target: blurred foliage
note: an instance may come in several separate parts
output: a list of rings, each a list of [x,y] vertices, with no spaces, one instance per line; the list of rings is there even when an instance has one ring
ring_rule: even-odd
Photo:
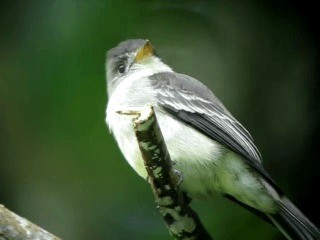
[[[130,38],[148,38],[155,45],[160,56],[177,71],[189,74],[205,82],[225,104],[229,109],[250,131],[264,157],[264,165],[288,195],[315,223],[319,225],[319,191],[314,192],[319,175],[318,146],[319,120],[318,81],[319,73],[317,39],[312,28],[298,9],[284,1],[274,5],[267,1],[182,1],[144,1],[41,1],[32,0],[19,2],[3,1],[0,6],[0,202],[25,217],[37,223],[53,233],[66,239],[169,239],[168,233],[157,212],[149,186],[133,172],[123,158],[105,125],[106,86],[104,65],[106,52],[120,41]],[[280,235],[273,227],[232,203],[218,196],[209,201],[197,200],[193,203],[208,229],[216,239],[281,239]]]

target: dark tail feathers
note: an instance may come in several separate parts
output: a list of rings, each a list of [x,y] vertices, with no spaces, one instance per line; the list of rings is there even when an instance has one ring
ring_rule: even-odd
[[[280,209],[279,213],[275,214],[269,214],[268,216],[271,220],[274,225],[279,228],[279,229],[288,239],[293,240],[320,240],[320,234],[319,229],[298,210],[298,208],[293,205],[288,199],[284,197],[279,203]]]

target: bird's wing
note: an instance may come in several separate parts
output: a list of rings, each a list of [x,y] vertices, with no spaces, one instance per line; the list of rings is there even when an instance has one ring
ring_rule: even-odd
[[[247,160],[248,164],[256,170],[269,182],[278,189],[276,185],[263,168],[261,164],[261,155],[256,147],[250,134],[229,112],[220,101],[207,87],[197,80],[189,76],[172,72],[162,72],[151,76],[151,85],[157,95],[156,100],[159,106],[177,118],[212,139],[238,154]]]

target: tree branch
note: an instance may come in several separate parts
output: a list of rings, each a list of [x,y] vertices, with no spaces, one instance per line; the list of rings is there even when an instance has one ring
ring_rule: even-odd
[[[2,205],[0,205],[0,239],[3,240],[36,240],[34,239],[41,240],[61,240],[57,237],[39,227],[26,219],[21,217],[7,209]]]
[[[133,124],[135,133],[148,175],[148,180],[151,185],[159,210],[171,234],[175,239],[184,240],[194,240],[198,239],[205,240],[213,240],[205,229],[195,211],[193,211],[189,205],[191,199],[184,193],[179,190],[179,185],[182,180],[182,175],[173,169],[171,160],[161,132],[152,106],[148,105],[140,111],[134,111],[126,114],[138,114],[138,117],[133,119]]]

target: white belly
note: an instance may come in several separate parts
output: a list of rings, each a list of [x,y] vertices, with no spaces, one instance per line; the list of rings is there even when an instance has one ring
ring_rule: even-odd
[[[215,190],[232,195],[241,201],[253,207],[271,212],[273,208],[273,202],[258,178],[248,170],[247,166],[239,156],[231,152],[216,142],[210,139],[194,129],[177,120],[169,114],[164,112],[156,105],[155,96],[151,89],[141,80],[137,83],[128,81],[120,84],[110,98],[108,103],[106,120],[125,158],[133,168],[141,177],[146,178],[147,174],[145,169],[140,151],[134,133],[132,123],[132,116],[118,114],[116,111],[127,109],[131,107],[142,107],[149,102],[154,106],[159,125],[168,149],[171,158],[176,164],[173,166],[182,173],[183,177],[182,188],[192,195],[200,195],[205,196],[211,193]],[[135,101],[126,101],[127,95],[131,95],[131,99],[135,99]],[[144,84],[143,89],[140,84]],[[145,90],[141,94],[141,89]]]
[[[213,175],[212,167],[216,164],[214,160],[218,161],[222,154],[223,148],[219,144],[212,141],[197,131],[183,124],[167,114],[164,113],[155,106],[155,110],[159,125],[168,149],[171,159],[176,163],[175,168],[183,173],[185,183],[189,180],[194,181],[194,176],[198,176],[198,178],[208,178],[208,173],[203,169],[208,169]],[[132,125],[132,116],[122,115],[116,113],[114,117],[116,120],[111,128],[121,151],[128,162],[141,177],[146,178],[147,174],[143,162],[142,158],[134,133]],[[196,175],[195,171],[200,171]],[[200,183],[198,187],[202,187]],[[189,173],[190,169],[192,172]]]
[[[124,115],[115,112],[119,110],[130,109],[130,107],[142,107],[149,102],[154,106],[159,125],[166,143],[171,159],[176,163],[175,168],[183,173],[184,180],[183,183],[188,188],[198,188],[193,191],[202,192],[207,191],[204,184],[188,184],[188,182],[193,183],[196,181],[203,182],[208,178],[208,174],[213,175],[212,167],[216,165],[225,150],[221,145],[213,141],[202,134],[177,120],[173,117],[159,109],[154,99],[155,97],[151,89],[141,80],[138,81],[128,81],[120,84],[110,98],[108,103],[106,120],[118,144],[121,151],[126,159],[133,168],[141,177],[146,178],[147,174],[143,162],[142,158],[134,133],[132,125],[132,116]],[[134,102],[126,101],[128,94],[136,101]],[[143,95],[138,89],[142,88],[141,84],[143,84]]]

